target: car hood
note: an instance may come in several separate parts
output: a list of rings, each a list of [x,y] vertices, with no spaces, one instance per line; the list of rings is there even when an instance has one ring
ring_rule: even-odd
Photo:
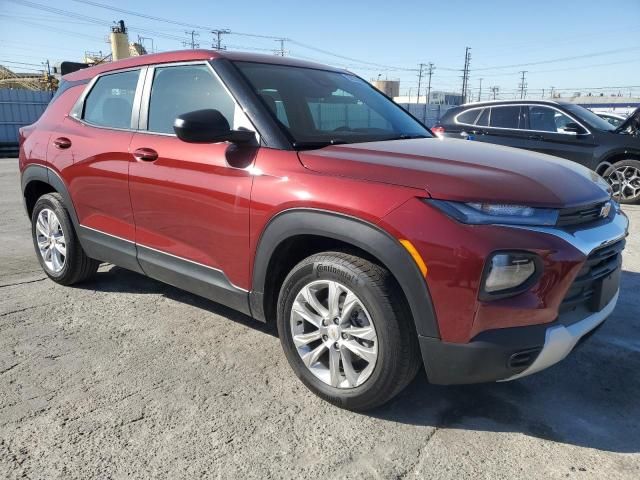
[[[455,139],[428,138],[364,143],[329,146],[319,150],[299,152],[300,160],[306,168],[319,173],[398,185],[426,190],[431,197],[438,199],[518,204],[559,208],[577,206],[603,201],[609,198],[606,182],[594,172],[571,161],[523,150]]]

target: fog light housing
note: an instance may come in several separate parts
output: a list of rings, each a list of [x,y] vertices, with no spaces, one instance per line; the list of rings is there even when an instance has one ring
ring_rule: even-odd
[[[486,262],[481,284],[480,295],[480,300],[492,300],[517,295],[529,289],[539,278],[542,272],[542,262],[537,255],[525,252],[496,252]]]

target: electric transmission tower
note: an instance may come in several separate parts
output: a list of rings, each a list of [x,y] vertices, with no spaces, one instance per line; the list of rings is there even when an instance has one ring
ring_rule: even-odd
[[[284,57],[288,52],[285,50],[284,45],[285,41],[289,40],[285,38],[281,38],[274,41],[279,42],[280,46],[280,48],[279,49],[274,51],[275,55]]]
[[[418,88],[416,100],[416,104],[420,103],[419,102],[421,88],[421,84],[423,75],[423,70],[426,65],[424,63],[420,63],[419,65],[418,82]]]
[[[194,40],[200,35],[194,30],[190,31],[185,31],[185,34],[189,36],[191,40],[187,40],[183,41],[183,46],[193,49],[199,48],[200,45]]]
[[[432,76],[435,69],[435,68],[434,64],[430,62],[428,65],[427,76],[428,74],[428,82],[426,100],[426,104],[430,104],[431,83]]]
[[[471,56],[471,52],[470,54],[471,47],[466,47],[465,52],[465,60],[462,80],[463,78],[462,91],[462,103],[466,103],[467,99],[468,87],[469,75],[469,71]]]
[[[226,47],[222,46],[222,36],[230,33],[232,32],[228,29],[215,29],[217,30],[212,30],[211,32],[213,36],[212,48],[216,50],[226,50]]]
[[[528,71],[521,71],[521,82],[519,83],[520,95],[520,99],[524,99],[526,95],[526,90],[527,84],[525,80],[525,76],[527,72]]]

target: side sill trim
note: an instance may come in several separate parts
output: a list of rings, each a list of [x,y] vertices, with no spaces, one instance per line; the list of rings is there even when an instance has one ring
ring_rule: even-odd
[[[82,228],[86,229],[126,242],[136,245],[136,247],[145,249],[150,250],[159,254],[165,255],[173,258],[177,260],[186,262],[208,269],[224,274],[224,272],[220,269],[213,267],[182,257],[138,243],[132,241],[100,230],[94,228],[81,225]],[[249,291],[234,284],[230,281],[228,281],[235,289],[247,292]]]

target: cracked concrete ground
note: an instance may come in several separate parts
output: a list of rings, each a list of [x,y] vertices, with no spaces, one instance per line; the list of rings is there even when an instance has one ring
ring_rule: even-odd
[[[640,479],[640,208],[627,208],[633,226],[624,260],[623,288],[617,310],[601,330],[563,363],[537,375],[516,382],[459,387],[428,386],[423,372],[393,403],[368,414],[355,414],[335,408],[309,393],[292,374],[271,329],[218,305],[119,268],[103,266],[95,280],[77,287],[61,287],[44,278],[31,245],[29,225],[21,204],[16,159],[0,159],[0,454],[0,478],[65,479],[180,478],[395,478],[482,479],[517,478]]]

